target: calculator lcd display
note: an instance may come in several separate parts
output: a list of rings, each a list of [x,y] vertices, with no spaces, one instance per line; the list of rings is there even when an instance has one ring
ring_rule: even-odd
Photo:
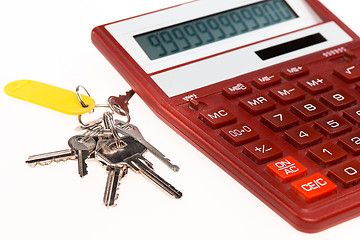
[[[246,33],[264,28],[284,22],[298,17],[294,10],[287,4],[285,0],[267,0],[229,10],[193,20],[134,36],[135,39],[150,59],[153,60],[202,46]]]

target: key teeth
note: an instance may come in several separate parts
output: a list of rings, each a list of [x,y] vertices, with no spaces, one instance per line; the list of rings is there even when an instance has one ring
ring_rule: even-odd
[[[53,163],[54,162],[56,163],[65,162],[72,159],[71,157],[67,158],[59,159],[54,159],[43,161],[34,162],[26,161],[26,164],[28,164],[28,166],[33,168],[37,166],[38,165],[43,166],[47,166]]]
[[[88,173],[87,169],[87,165],[85,162],[82,166],[82,169],[79,169],[79,173],[80,177],[83,177],[87,175]]]

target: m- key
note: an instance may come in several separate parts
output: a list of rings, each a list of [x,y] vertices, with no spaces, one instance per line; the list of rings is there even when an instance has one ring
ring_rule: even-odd
[[[81,178],[87,174],[87,165],[85,161],[92,153],[96,146],[96,142],[93,138],[89,136],[79,135],[75,135],[69,139],[68,144],[70,147],[70,149],[63,150],[42,154],[34,155],[29,157],[26,163],[33,167],[37,165],[48,165],[53,162],[57,162],[71,160],[78,160],[78,172]]]

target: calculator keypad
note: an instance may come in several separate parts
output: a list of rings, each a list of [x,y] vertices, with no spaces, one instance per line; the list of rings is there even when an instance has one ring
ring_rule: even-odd
[[[338,185],[345,189],[360,184],[360,160],[354,160],[352,156],[360,155],[360,123],[360,108],[357,104],[355,91],[337,86],[337,81],[346,84],[352,83],[352,89],[360,91],[360,65],[352,63],[338,67],[334,67],[334,71],[328,73],[313,71],[306,65],[301,64],[282,69],[278,73],[274,72],[251,78],[249,83],[242,79],[222,89],[221,96],[233,104],[229,112],[226,104],[210,110],[199,111],[199,118],[215,131],[215,136],[220,137],[225,146],[230,146],[235,155],[249,160],[250,163],[261,168],[260,175],[270,176],[272,180],[287,186],[287,190],[285,194],[289,194],[308,203],[316,202],[338,192]],[[302,156],[298,159],[298,150]]]

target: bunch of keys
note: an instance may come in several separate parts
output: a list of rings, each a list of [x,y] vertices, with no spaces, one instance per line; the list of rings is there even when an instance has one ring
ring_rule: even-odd
[[[26,162],[29,166],[34,167],[38,165],[46,166],[52,163],[73,160],[77,161],[78,169],[78,174],[82,177],[88,174],[87,167],[87,160],[94,159],[100,163],[106,170],[108,175],[103,199],[105,206],[114,206],[118,196],[117,190],[121,180],[127,175],[129,169],[133,172],[140,174],[154,183],[170,195],[177,199],[182,197],[182,193],[162,178],[154,171],[153,164],[143,156],[148,150],[168,167],[175,172],[179,171],[179,167],[171,163],[170,159],[166,158],[161,152],[144,139],[141,133],[137,127],[130,123],[130,118],[128,106],[128,102],[134,94],[133,89],[124,95],[108,97],[108,105],[112,111],[108,111],[104,112],[102,118],[92,122],[84,124],[81,119],[81,113],[79,116],[80,128],[85,131],[83,134],[71,137],[68,141],[69,149],[30,156]],[[84,113],[94,109],[95,105],[86,90],[88,97],[79,94],[79,86],[76,90],[76,96],[81,107],[85,109],[88,108]],[[40,84],[40,86],[47,88],[45,91],[54,91],[59,95],[63,96],[65,94],[74,95],[70,91],[63,93],[68,90],[60,89],[49,85],[31,81],[36,85],[31,88],[40,88],[35,84]],[[38,98],[34,100],[35,96],[31,96],[27,98],[21,97],[25,100],[60,111],[61,106],[56,106],[49,104],[49,101],[39,101],[44,104],[39,104]],[[127,121],[123,121],[114,119],[115,113],[127,117]],[[9,95],[19,98],[15,93],[5,89],[5,92]],[[72,112],[81,112],[80,108],[75,111],[75,107]],[[23,96],[27,94],[21,93]]]

